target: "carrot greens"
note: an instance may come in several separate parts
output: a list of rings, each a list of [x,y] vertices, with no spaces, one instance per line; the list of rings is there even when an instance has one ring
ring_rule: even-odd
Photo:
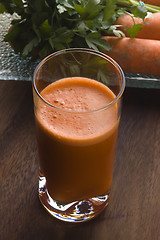
[[[160,11],[160,7],[144,4],[142,1],[138,2],[135,0],[31,0],[1,0],[0,7],[0,13],[6,12],[12,14],[17,13],[18,17],[12,21],[12,27],[3,40],[10,42],[15,51],[25,57],[29,55],[35,55],[42,58],[55,51],[66,48],[73,47],[87,47],[102,51],[106,50],[110,50],[110,46],[101,36],[112,34],[116,36],[123,36],[124,34],[118,28],[115,23],[118,17],[126,13],[127,12],[133,14],[133,16],[144,19],[147,15],[148,12],[155,12]],[[130,35],[134,36],[136,32],[142,28],[135,25],[130,31]]]

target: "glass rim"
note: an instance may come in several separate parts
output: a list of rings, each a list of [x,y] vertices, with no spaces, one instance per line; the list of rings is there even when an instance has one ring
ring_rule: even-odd
[[[57,110],[62,111],[68,113],[75,113],[79,114],[96,112],[99,111],[104,110],[110,107],[118,101],[121,97],[124,91],[125,87],[125,78],[124,73],[122,69],[118,63],[112,58],[106,54],[96,50],[87,48],[67,48],[69,49],[65,49],[57,51],[49,55],[42,60],[41,61],[37,66],[34,71],[33,75],[33,79],[32,81],[33,87],[36,93],[41,100],[49,106],[54,108]],[[43,98],[37,88],[36,85],[35,81],[37,72],[41,66],[45,63],[50,59],[54,57],[65,53],[69,53],[70,52],[87,52],[98,56],[103,58],[108,61],[118,69],[119,72],[121,76],[122,82],[122,84],[119,92],[114,99],[110,102],[106,104],[101,107],[94,109],[86,111],[75,111],[64,109],[61,108],[53,105]]]

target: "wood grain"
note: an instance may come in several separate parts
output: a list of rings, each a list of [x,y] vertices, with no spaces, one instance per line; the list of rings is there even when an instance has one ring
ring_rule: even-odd
[[[108,206],[102,214],[94,220],[83,224],[70,224],[61,222],[53,218],[44,210],[39,201],[37,192],[38,184],[38,165],[34,127],[34,121],[31,82],[0,81],[0,239],[5,240],[45,240],[52,239],[59,240],[68,239],[111,240],[160,240],[160,230],[159,226],[160,218],[160,149],[160,90],[126,89],[124,94],[123,107],[116,153],[113,183],[110,202]]]

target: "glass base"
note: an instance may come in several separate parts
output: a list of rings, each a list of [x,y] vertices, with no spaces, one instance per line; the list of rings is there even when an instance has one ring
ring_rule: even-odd
[[[77,201],[69,203],[62,203],[52,199],[47,190],[46,185],[46,178],[41,175],[39,178],[39,197],[42,204],[47,211],[53,216],[63,221],[70,222],[83,222],[88,221],[94,218],[101,213],[108,204],[109,198],[109,194],[107,194],[103,196],[96,197],[85,200]]]

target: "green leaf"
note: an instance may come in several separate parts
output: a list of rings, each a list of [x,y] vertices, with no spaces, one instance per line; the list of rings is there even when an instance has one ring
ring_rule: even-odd
[[[125,34],[120,30],[115,29],[114,31],[113,29],[113,34],[118,37],[125,37]]]
[[[88,44],[89,47],[94,49],[97,50],[98,50],[98,47],[102,48],[108,51],[111,49],[110,45],[105,41],[107,40],[102,39],[100,34],[96,32],[95,33],[91,33],[87,35],[85,39],[87,44]]]
[[[85,31],[89,30],[89,27],[87,26],[88,24],[86,26],[86,21],[80,21],[77,25],[77,29],[81,31]],[[92,22],[92,21],[91,20],[91,22]]]
[[[39,55],[41,59],[42,59],[48,55],[52,52],[54,51],[52,50],[51,52],[49,45],[47,44],[45,44],[43,48],[39,51]]]
[[[38,46],[39,42],[40,41],[36,38],[33,39],[27,44],[23,50],[22,55],[22,56],[26,56],[30,53],[31,53],[34,48]]]
[[[117,4],[116,6],[117,0],[106,0],[105,3],[106,1],[106,5],[104,10],[103,21],[105,21],[113,17],[113,16],[116,12]]]
[[[5,35],[4,40],[4,41],[9,42],[14,40],[18,35],[19,33],[20,35],[20,28],[19,24],[15,24],[14,27],[12,27],[8,33],[8,34]]]
[[[138,17],[144,19],[147,15],[147,10],[145,6],[142,6],[138,5],[140,6],[132,6],[131,9],[131,13],[136,17]]]
[[[3,7],[3,11],[5,8],[5,12],[12,14],[14,13],[14,5],[12,1],[13,0],[6,0],[8,1],[4,0],[1,0],[0,5],[1,3],[1,12]]]
[[[106,40],[99,38],[101,39],[97,39],[93,42],[99,47],[101,47],[101,49],[109,51],[110,49],[111,51],[111,47],[106,41]]]
[[[103,7],[99,4],[100,2],[100,0],[88,0],[86,5],[85,5],[82,3],[86,1],[82,1],[81,4],[81,5],[79,4],[75,4],[75,6],[74,6],[77,13],[79,13],[82,19],[92,19],[97,16],[100,11],[102,8]]]
[[[23,15],[24,9],[23,8],[23,4],[22,0],[13,0],[14,10],[18,15]]]
[[[43,24],[43,23],[47,18],[48,20],[48,13],[46,12],[33,12],[31,16],[31,18],[32,19],[28,19],[28,23],[30,20],[32,20],[32,24],[34,24],[38,26],[41,26],[39,25]]]
[[[61,5],[62,6],[66,9],[70,8],[68,9],[74,9],[74,1],[60,0],[55,1],[60,4],[57,5],[57,6]]]
[[[117,36],[123,36],[122,32],[115,26],[116,19],[121,15],[127,12],[131,13],[135,16],[144,20],[147,14],[147,10],[153,12],[160,12],[160,8],[156,6],[145,4],[141,1],[131,0],[0,0],[0,13],[5,11],[11,14],[16,13],[20,16],[17,20],[12,21],[13,28],[5,37],[5,41],[11,42],[14,47],[14,50],[26,56],[29,55],[32,50],[41,49],[39,55],[41,58],[49,54],[54,51],[64,48],[73,47],[89,47],[100,51],[109,50],[110,47],[104,39],[102,39],[102,36],[112,33]],[[131,37],[136,37],[137,32],[141,30],[141,25],[134,24],[134,26],[127,30]]]
[[[14,4],[18,7],[23,7],[23,3],[22,0],[13,0]]]
[[[54,50],[55,48],[54,40],[51,38],[49,38],[49,43],[52,49]]]
[[[85,39],[88,46],[88,47],[93,49],[97,51],[98,51],[98,49],[96,45],[95,46],[94,41],[86,37]]]
[[[32,27],[37,37],[38,37],[39,41],[41,40],[41,34],[40,29],[41,28],[37,27],[38,26],[33,23]]]
[[[63,6],[59,4],[60,5],[57,5],[58,12],[61,14],[65,12],[66,11],[68,10]]]
[[[142,30],[142,26],[144,25],[141,24],[135,24],[130,28],[129,28],[126,30],[127,32],[130,36],[132,38],[136,37],[137,33]]]
[[[41,24],[40,28],[40,32],[44,39],[45,38],[49,38],[52,34],[52,29],[50,25],[49,24],[48,19],[47,19]]]
[[[6,12],[6,10],[5,6],[1,3],[0,4],[0,14]]]

